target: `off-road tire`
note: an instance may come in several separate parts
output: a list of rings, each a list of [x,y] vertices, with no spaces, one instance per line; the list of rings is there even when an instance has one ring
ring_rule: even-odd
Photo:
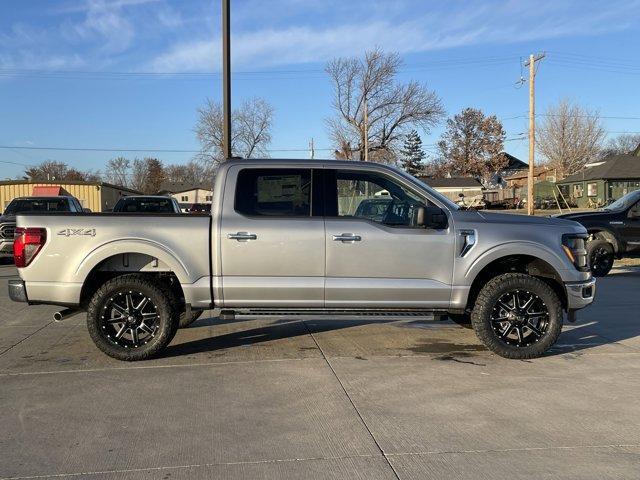
[[[562,329],[563,315],[562,305],[557,293],[545,282],[530,275],[519,273],[507,273],[498,276],[489,281],[479,292],[471,316],[472,325],[477,336],[484,345],[499,356],[512,359],[528,359],[540,357],[556,342]],[[499,300],[503,295],[515,291],[524,291],[534,293],[544,304],[548,312],[548,321],[546,329],[540,338],[534,344],[519,346],[510,345],[501,340],[492,327],[491,315]]]
[[[95,292],[90,301],[87,311],[87,326],[91,338],[98,348],[110,357],[125,361],[136,361],[148,359],[156,355],[166,347],[174,337],[178,327],[179,315],[172,303],[172,299],[160,284],[142,275],[132,274],[116,277],[106,282]],[[131,291],[140,293],[148,297],[157,310],[158,319],[155,333],[146,344],[133,348],[126,348],[116,344],[107,337],[103,330],[102,312],[106,304],[117,294]]]
[[[198,319],[202,315],[203,311],[201,310],[192,310],[189,316],[186,311],[181,312],[179,320],[179,328],[186,328]]]
[[[594,277],[603,277],[607,275],[613,266],[615,255],[614,248],[612,244],[606,240],[597,238],[587,242],[586,248],[588,261],[591,271]],[[596,258],[597,255],[600,258]]]

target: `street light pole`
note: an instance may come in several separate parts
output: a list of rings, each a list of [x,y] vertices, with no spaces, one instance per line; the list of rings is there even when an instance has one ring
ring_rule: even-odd
[[[222,74],[223,96],[223,138],[222,142],[224,159],[228,160],[232,158],[231,143],[231,89],[230,66],[231,59],[230,56],[230,0],[222,0]]]

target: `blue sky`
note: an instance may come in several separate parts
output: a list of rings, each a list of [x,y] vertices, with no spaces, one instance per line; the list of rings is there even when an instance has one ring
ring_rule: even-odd
[[[640,1],[560,0],[422,1],[232,0],[233,103],[252,96],[265,97],[275,108],[272,149],[305,149],[313,136],[319,156],[330,156],[325,119],[331,115],[331,87],[322,67],[331,57],[357,55],[374,46],[401,53],[405,63],[399,78],[422,81],[439,94],[449,115],[469,106],[497,114],[503,121],[509,138],[517,138],[527,129],[528,87],[514,87],[521,74],[520,59],[533,52],[547,51],[537,77],[537,107],[539,112],[566,96],[602,113],[602,119],[611,136],[623,131],[640,132],[640,42],[637,31]],[[14,147],[51,147],[198,150],[195,134],[196,110],[208,98],[220,100],[220,6],[218,0],[0,0],[0,145]],[[111,157],[154,155],[167,162],[187,162],[194,154],[187,152],[115,152],[13,149],[0,149],[0,161],[25,164],[54,159],[82,169],[100,170]],[[0,162],[0,178],[20,176],[25,166]],[[527,141],[508,141],[505,150],[526,160]],[[428,151],[438,139],[442,126],[421,134]],[[272,151],[271,157],[308,156],[307,152]]]

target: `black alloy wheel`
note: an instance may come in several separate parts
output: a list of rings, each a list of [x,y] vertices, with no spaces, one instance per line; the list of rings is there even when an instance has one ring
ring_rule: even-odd
[[[609,273],[613,266],[615,258],[614,257],[614,248],[608,241],[599,239],[589,242],[587,246],[589,262],[592,274],[596,277],[601,277],[605,276]]]
[[[520,348],[528,346],[540,340],[546,332],[549,324],[549,311],[544,302],[535,294],[526,290],[516,290],[504,293],[495,304],[491,316],[492,328],[499,339],[508,345]]]
[[[158,329],[159,319],[157,307],[148,296],[140,291],[129,291],[119,292],[109,299],[104,305],[101,317],[101,327],[106,337],[116,345],[126,348],[137,348],[148,343],[155,335]]]

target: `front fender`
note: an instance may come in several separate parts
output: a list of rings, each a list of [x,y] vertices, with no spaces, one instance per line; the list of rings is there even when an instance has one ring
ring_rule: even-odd
[[[489,249],[480,254],[466,269],[464,273],[465,283],[470,286],[473,281],[482,270],[492,262],[505,257],[517,255],[527,255],[544,261],[552,267],[563,281],[576,281],[576,274],[579,273],[573,266],[566,257],[563,256],[561,251],[556,252],[548,248],[545,248],[537,243],[522,241],[502,243]]]

